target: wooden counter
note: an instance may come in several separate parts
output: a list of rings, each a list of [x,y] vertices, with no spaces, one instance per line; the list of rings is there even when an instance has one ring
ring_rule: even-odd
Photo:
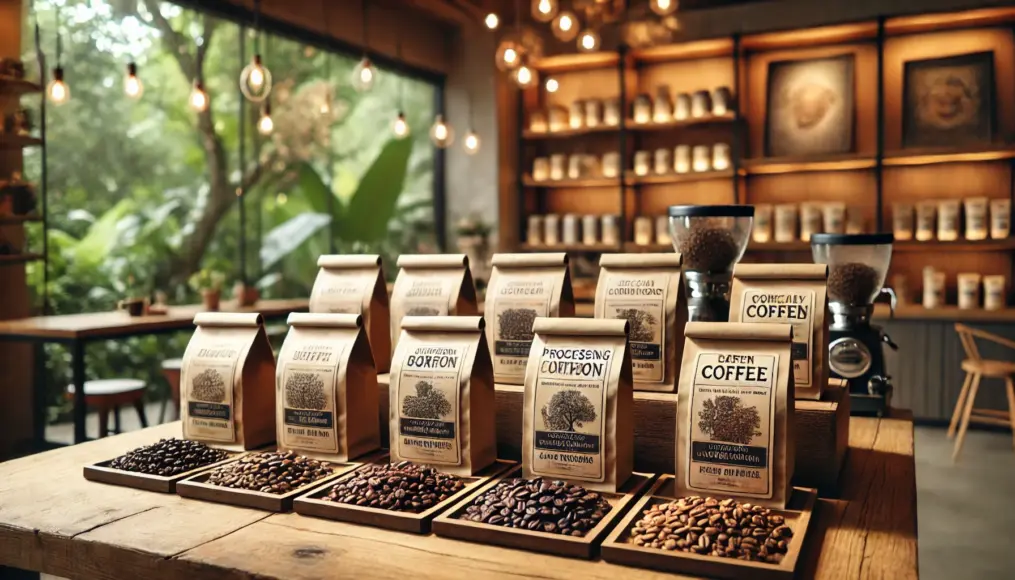
[[[594,561],[585,562],[429,536],[420,536],[290,514],[274,514],[89,482],[82,477],[83,466],[181,432],[178,422],[0,464],[0,564],[75,578],[199,579],[250,576],[293,579],[328,578],[445,579],[508,578],[659,579],[676,577]],[[819,500],[798,578],[831,579],[890,578],[894,580],[917,579],[916,500],[912,421],[909,412],[897,412],[890,419],[852,418],[850,430],[850,450],[842,480],[842,500]]]

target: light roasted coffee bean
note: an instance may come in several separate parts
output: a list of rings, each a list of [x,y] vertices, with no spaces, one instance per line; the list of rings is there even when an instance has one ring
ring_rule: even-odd
[[[284,494],[321,479],[334,473],[329,463],[308,458],[293,452],[263,452],[248,455],[235,462],[224,465],[212,471],[208,477],[207,484],[277,494]]]
[[[587,491],[584,487],[556,480],[514,478],[502,482],[473,501],[460,519],[519,529],[526,529],[548,533],[582,537],[597,525],[612,507],[600,493]]]
[[[658,504],[643,512],[643,516],[630,531],[630,541],[639,546],[777,564],[785,556],[793,531],[785,522],[784,517],[773,513],[767,508],[728,499],[720,501],[713,498],[690,496],[668,503]],[[684,523],[696,519],[699,526],[690,527]],[[701,521],[711,525],[700,528]]]
[[[154,444],[138,448],[114,459],[110,464],[110,468],[126,471],[162,476],[173,476],[226,459],[229,455],[225,451],[213,449],[202,443],[194,441],[171,438],[161,440]]]
[[[351,477],[333,486],[323,500],[388,510],[417,513],[425,511],[445,500],[464,488],[465,484],[461,478],[438,471],[431,467],[423,467],[404,461],[403,462],[369,466],[360,469]]]

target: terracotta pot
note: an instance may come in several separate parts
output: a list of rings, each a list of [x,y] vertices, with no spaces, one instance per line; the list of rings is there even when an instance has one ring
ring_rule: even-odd
[[[201,292],[204,309],[207,311],[218,311],[220,307],[221,291],[219,290],[204,290]]]
[[[141,298],[131,298],[120,301],[117,305],[117,309],[126,311],[129,316],[136,317],[141,316],[145,314],[145,300]]]
[[[237,282],[234,286],[233,291],[235,300],[237,301],[238,306],[245,307],[253,306],[259,300],[259,292],[255,286],[248,286],[241,282]]]

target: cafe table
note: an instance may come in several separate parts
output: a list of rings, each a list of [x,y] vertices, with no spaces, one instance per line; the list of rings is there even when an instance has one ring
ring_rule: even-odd
[[[72,382],[74,386],[74,440],[76,444],[86,440],[85,427],[86,408],[84,388],[85,376],[85,350],[88,343],[100,340],[108,340],[136,336],[169,333],[192,329],[194,315],[205,310],[202,305],[169,306],[165,314],[152,314],[133,317],[122,311],[117,311],[34,317],[0,321],[0,341],[16,341],[65,344],[71,353]],[[307,310],[308,299],[280,299],[276,300],[262,300],[249,307],[239,307],[234,303],[226,302],[222,303],[222,312],[258,312],[266,319],[282,318],[293,312]],[[42,442],[44,428],[45,396],[41,389],[44,381],[36,380],[34,409],[37,444]]]
[[[414,580],[512,578],[604,580],[658,580],[681,577],[594,560],[577,560],[428,535],[419,535],[298,515],[270,513],[87,481],[82,474],[83,465],[106,460],[163,437],[180,436],[180,422],[176,422],[0,463],[0,578],[5,566],[73,578],[129,579],[280,578],[296,580],[326,578]],[[851,417],[849,447],[837,497],[818,499],[796,575],[800,579],[856,580],[881,578],[899,580],[917,579],[916,486],[911,413],[895,410],[885,418]]]

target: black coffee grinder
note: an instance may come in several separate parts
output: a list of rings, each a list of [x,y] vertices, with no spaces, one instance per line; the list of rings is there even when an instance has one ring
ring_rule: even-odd
[[[851,414],[874,414],[881,417],[890,407],[892,387],[885,363],[884,346],[898,349],[881,327],[871,324],[874,300],[882,293],[890,296],[892,313],[895,309],[896,299],[893,290],[882,288],[889,267],[894,239],[892,234],[815,234],[810,238],[814,262],[829,265],[828,290],[829,309],[832,317],[829,329],[829,366],[832,376],[844,379],[848,382],[851,399]]]

